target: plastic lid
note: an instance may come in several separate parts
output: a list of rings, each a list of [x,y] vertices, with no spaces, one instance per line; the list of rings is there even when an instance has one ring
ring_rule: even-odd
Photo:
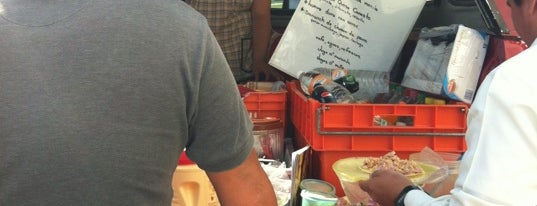
[[[329,194],[335,194],[335,187],[331,184],[325,181],[316,179],[305,179],[300,182],[300,187],[302,190],[306,190],[312,192],[317,192]]]
[[[283,124],[281,123],[279,118],[273,117],[267,117],[263,119],[252,119],[253,124],[254,122],[254,126],[253,130],[256,131],[265,130],[269,130],[283,128]]]
[[[179,160],[178,161],[178,165],[185,165],[196,164],[196,163],[189,159],[188,156],[187,156],[185,151],[183,151],[180,156]]]

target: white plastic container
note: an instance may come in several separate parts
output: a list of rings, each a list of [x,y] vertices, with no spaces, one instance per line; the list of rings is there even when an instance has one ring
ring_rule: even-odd
[[[216,193],[206,173],[195,164],[188,160],[186,161],[180,161],[179,165],[177,166],[172,179],[172,187],[174,191],[172,202],[172,206],[220,206]],[[183,152],[182,157],[186,156]]]

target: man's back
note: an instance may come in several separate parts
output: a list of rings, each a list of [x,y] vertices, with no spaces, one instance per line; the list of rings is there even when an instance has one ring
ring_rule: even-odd
[[[210,112],[204,109],[218,100],[234,104],[230,112],[243,112],[236,93],[214,95],[210,91],[225,84],[235,84],[229,68],[224,68],[225,60],[217,51],[203,17],[180,1],[112,1],[102,0],[90,1],[76,0],[60,3],[21,0],[3,3],[4,10],[0,24],[0,205],[169,205],[172,193],[170,184],[177,157],[187,144],[200,151],[205,140],[186,140],[190,136],[204,136],[208,138],[221,131],[203,131],[202,127],[211,127]],[[220,82],[204,81],[206,76],[219,76]],[[231,150],[248,146],[250,142],[246,141]],[[249,127],[243,119],[237,127]],[[215,66],[222,65],[221,69],[204,70]],[[226,165],[216,165],[218,170]],[[229,165],[239,164],[241,159]],[[211,164],[209,158],[204,166]],[[248,136],[239,132],[237,136]],[[206,61],[215,58],[217,62]]]

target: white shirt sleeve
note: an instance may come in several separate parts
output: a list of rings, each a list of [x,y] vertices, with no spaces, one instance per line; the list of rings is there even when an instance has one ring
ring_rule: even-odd
[[[534,80],[537,76],[537,69],[535,65],[537,57],[537,45],[534,45],[526,50],[505,62],[489,74],[481,85],[468,114],[468,128],[466,134],[466,141],[468,148],[462,159],[459,172],[459,176],[450,195],[437,198],[432,198],[422,191],[412,191],[405,197],[405,206],[420,205],[537,205],[537,84]]]
[[[436,198],[433,198],[427,194],[423,191],[417,190],[413,190],[408,192],[404,200],[405,205],[408,206],[414,205],[427,206],[434,206],[449,205],[450,198],[451,197],[447,195]]]

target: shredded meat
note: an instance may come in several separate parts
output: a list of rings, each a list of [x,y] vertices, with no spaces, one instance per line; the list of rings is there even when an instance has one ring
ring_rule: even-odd
[[[411,176],[416,175],[424,173],[422,169],[415,161],[409,160],[403,160],[398,157],[394,151],[388,153],[381,157],[377,158],[372,157],[365,159],[361,168],[367,171],[374,171],[380,169],[390,169],[400,173],[406,176]]]

